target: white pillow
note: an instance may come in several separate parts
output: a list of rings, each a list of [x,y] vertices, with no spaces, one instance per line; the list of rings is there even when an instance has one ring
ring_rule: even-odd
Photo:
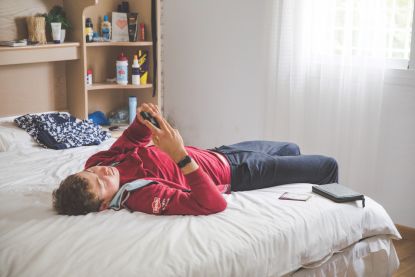
[[[41,147],[26,131],[18,127],[13,121],[14,118],[2,118],[0,121],[0,152],[4,152],[14,150],[37,147]]]

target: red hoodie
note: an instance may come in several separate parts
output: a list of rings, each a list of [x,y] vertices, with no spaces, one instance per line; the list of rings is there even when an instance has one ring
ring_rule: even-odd
[[[223,211],[227,204],[220,192],[230,192],[230,166],[224,157],[214,152],[193,147],[186,147],[187,152],[199,166],[197,170],[184,176],[180,169],[168,155],[155,146],[147,146],[151,139],[151,131],[136,119],[116,142],[106,151],[99,152],[89,158],[85,165],[85,169],[97,165],[110,166],[114,164],[120,173],[120,187],[124,184],[140,178],[157,181],[157,184],[152,184],[123,195],[122,206],[133,211],[139,211],[152,214],[177,215],[205,215]]]

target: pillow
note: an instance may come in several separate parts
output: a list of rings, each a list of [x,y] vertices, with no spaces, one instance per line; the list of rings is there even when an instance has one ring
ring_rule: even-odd
[[[27,148],[40,147],[38,143],[24,130],[18,127],[13,121],[14,117],[10,117],[8,118],[4,118],[0,119],[0,152],[3,152]]]

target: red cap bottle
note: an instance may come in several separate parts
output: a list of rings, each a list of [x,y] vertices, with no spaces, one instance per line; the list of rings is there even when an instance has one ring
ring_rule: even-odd
[[[125,56],[123,52],[121,52],[118,57],[117,61],[127,61],[128,60],[126,56]]]

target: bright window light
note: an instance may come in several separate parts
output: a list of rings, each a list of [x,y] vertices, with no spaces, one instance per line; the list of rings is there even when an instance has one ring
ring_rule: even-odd
[[[387,58],[396,59],[402,59],[409,60],[410,55],[411,43],[411,37],[413,21],[413,8],[414,0],[388,0],[387,3],[387,20],[388,24],[387,33],[387,44],[388,46],[386,56]]]
[[[387,0],[384,18],[384,27],[373,24],[373,32],[382,32],[385,37],[385,41],[386,49],[382,50],[385,54],[385,58],[393,62],[390,64],[397,64],[396,61],[401,62],[402,67],[407,67],[409,61],[411,57],[411,51],[415,52],[415,49],[411,49],[411,37],[414,24],[413,20],[414,10],[414,0]],[[335,0],[335,19],[333,29],[334,42],[332,50],[335,54],[340,55],[348,53],[354,55],[362,54],[363,49],[358,48],[359,42],[359,29],[362,28],[361,23],[365,18],[365,11],[360,6],[362,2],[358,0]],[[414,43],[412,43],[412,48],[415,48]],[[382,31],[378,28],[384,28]]]

